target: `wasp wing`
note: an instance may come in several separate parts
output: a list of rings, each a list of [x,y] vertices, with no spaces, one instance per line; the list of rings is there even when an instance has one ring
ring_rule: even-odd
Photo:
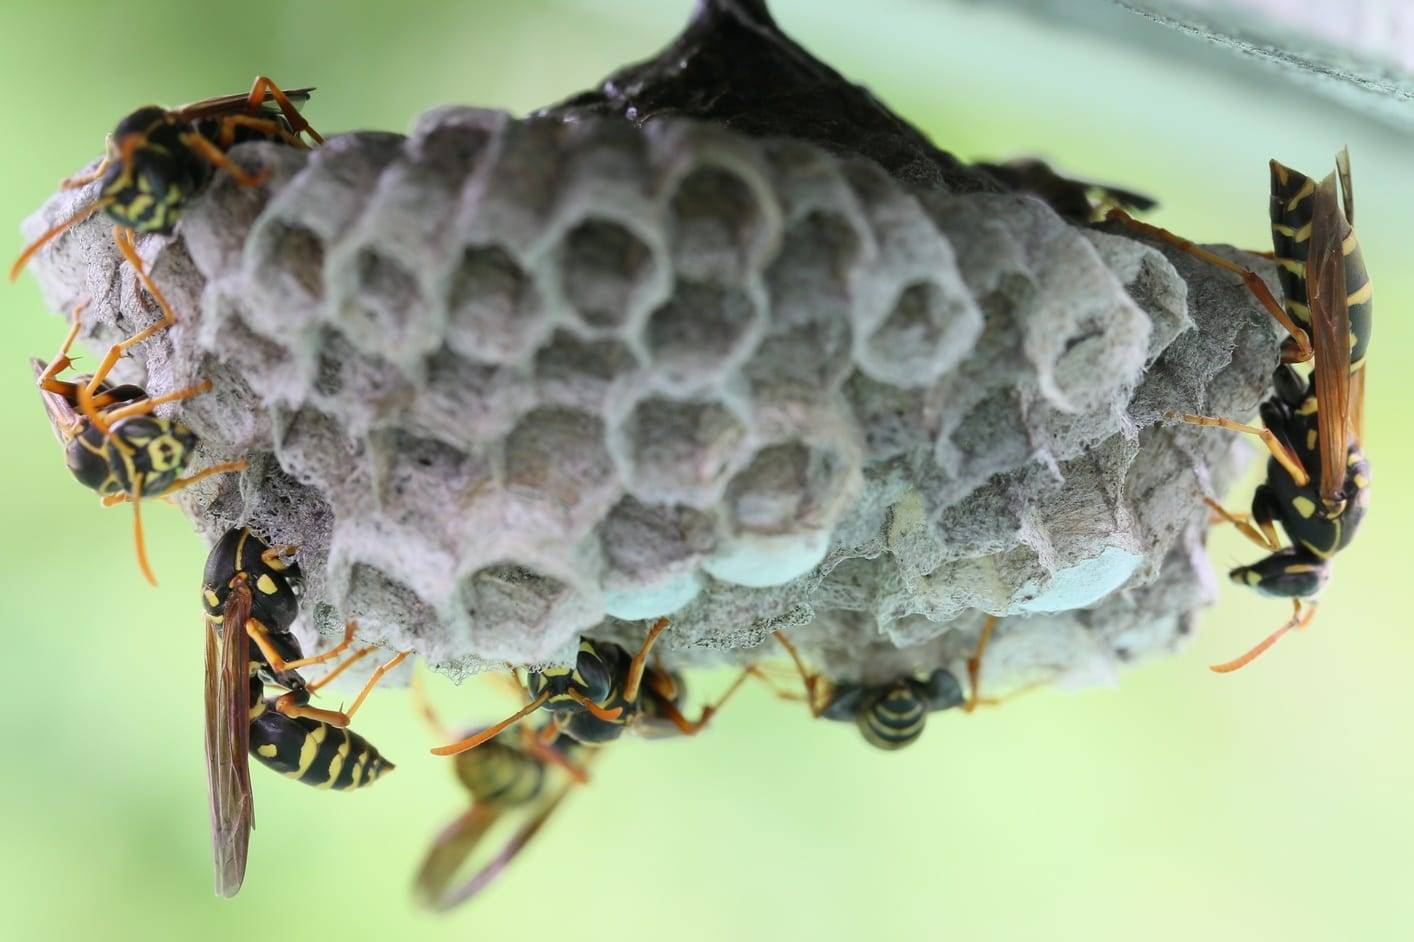
[[[190,121],[210,117],[217,117],[245,112],[249,96],[248,92],[202,100],[185,105],[173,110],[174,115],[183,120]],[[286,97],[297,106],[301,106],[310,99],[314,86],[290,90],[285,90]],[[261,105],[275,101],[273,97],[267,93]]]
[[[494,882],[502,872],[529,843],[575,786],[569,782],[543,802],[538,809],[515,833],[490,861],[478,869],[462,883],[452,888],[448,887],[457,870],[500,817],[499,811],[474,807],[440,834],[418,878],[417,889],[424,904],[439,911],[447,911],[469,900]]]
[[[1314,193],[1307,263],[1307,293],[1311,315],[1321,472],[1319,484],[1322,498],[1331,501],[1341,494],[1345,480],[1347,447],[1349,442],[1351,391],[1351,334],[1343,244],[1353,233],[1337,201],[1335,173],[1327,176]]]
[[[62,394],[40,388],[39,392],[52,429],[61,444],[68,445],[74,436],[68,430],[76,428],[82,418],[69,399]],[[31,364],[36,380],[39,381],[48,368],[48,364],[36,357],[31,357]],[[65,387],[70,387],[74,384],[66,383]]]
[[[1336,164],[1346,221],[1353,227],[1355,220],[1353,189],[1352,178],[1348,148],[1343,148],[1336,156]]]
[[[232,589],[223,613],[221,631],[208,619],[206,646],[205,731],[211,830],[217,895],[230,898],[236,894],[243,883],[253,818],[253,797],[250,784],[248,762],[250,710],[249,656],[244,627],[252,606],[248,588],[240,584]]]

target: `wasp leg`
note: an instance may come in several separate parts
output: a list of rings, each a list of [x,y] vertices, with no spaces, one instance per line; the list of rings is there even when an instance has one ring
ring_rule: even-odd
[[[453,734],[448,726],[444,724],[426,692],[421,672],[414,671],[410,683],[410,692],[414,705],[424,720],[430,727],[438,740],[450,740]]]
[[[398,653],[375,669],[351,705],[344,713],[347,722],[357,713],[368,696],[386,674],[397,666],[412,654],[411,650]]]
[[[106,136],[104,155],[97,167],[86,173],[80,173],[62,179],[59,183],[59,189],[75,189],[89,184],[101,178],[106,172],[112,161],[113,151],[113,141],[111,132]]]
[[[193,131],[182,136],[182,142],[217,169],[224,170],[241,186],[254,187],[262,185],[269,178],[269,169],[264,169],[254,175],[249,174],[233,161],[217,145]]]
[[[274,671],[279,672],[315,665],[335,659],[351,646],[356,630],[356,622],[346,623],[344,638],[333,647],[319,654],[291,661],[284,660],[270,641],[268,630],[258,621],[252,618],[246,621],[246,631],[259,648]]]
[[[979,696],[979,680],[983,655],[990,642],[996,626],[999,620],[998,616],[989,614],[986,619],[981,630],[976,647],[972,656],[968,658],[966,664],[970,687],[970,696],[964,707],[965,712],[973,712],[982,701]]]
[[[268,76],[256,76],[247,103],[247,111],[256,112],[264,102],[267,96],[275,101],[297,135],[306,131],[317,144],[324,144],[324,139],[310,125],[297,108],[280,88]]]
[[[376,646],[370,645],[359,649],[348,656],[337,664],[317,680],[307,684],[305,689],[316,691],[335,679],[355,663],[377,650]]]
[[[1275,552],[1282,548],[1270,518],[1259,520],[1256,526],[1251,522],[1252,515],[1230,512],[1213,500],[1205,496],[1204,503],[1212,510],[1214,522],[1224,521],[1231,524],[1248,539],[1268,552]]]
[[[649,630],[639,650],[632,660],[628,672],[623,691],[623,699],[630,704],[637,699],[648,656],[659,637],[669,626],[669,619],[659,618]]]
[[[1209,427],[1216,427],[1252,435],[1260,438],[1271,454],[1289,474],[1298,487],[1303,487],[1310,483],[1310,476],[1292,449],[1268,429],[1243,424],[1230,419],[1190,414],[1167,413],[1167,417],[1178,419],[1186,423]]]
[[[746,679],[756,673],[751,665],[741,671],[733,682],[717,701],[704,707],[698,719],[693,721],[684,716],[671,701],[660,693],[660,689],[672,690],[671,686],[663,689],[663,680],[667,679],[665,674],[654,673],[645,679],[648,688],[657,698],[656,708],[684,735],[689,736],[695,735],[705,728],[712,718],[743,685]]]
[[[142,480],[141,475],[135,475],[132,480],[132,499],[135,545],[138,564],[141,572],[150,585],[157,586],[157,581],[151,567],[146,551],[144,533],[142,523],[140,505],[142,493]]]
[[[519,720],[539,709],[550,698],[550,691],[547,687],[541,694],[518,711],[500,722],[458,742],[433,748],[432,754],[446,756],[455,755],[469,750],[491,739]]]
[[[1276,643],[1280,638],[1292,629],[1303,629],[1309,625],[1315,616],[1317,607],[1315,603],[1307,603],[1303,611],[1303,603],[1299,600],[1293,600],[1293,615],[1287,622],[1241,656],[1230,661],[1210,666],[1210,670],[1216,673],[1227,673],[1238,670],[1250,663]]]
[[[588,782],[587,770],[582,766],[572,761],[552,745],[542,742],[538,732],[525,725],[522,729],[522,743],[527,752],[544,763],[559,767],[577,783],[584,784]],[[558,737],[558,728],[555,733]]]
[[[250,128],[272,137],[281,135],[288,138],[279,122],[273,119],[241,114],[222,117],[218,139],[220,149],[225,150],[234,145],[236,128]],[[290,142],[304,148],[303,141],[296,138]]]
[[[163,313],[161,320],[109,348],[103,360],[87,384],[87,392],[90,397],[97,391],[122,356],[128,349],[176,323],[176,317],[167,300],[150,276],[144,270],[142,261],[136,250],[131,231],[121,226],[114,226],[113,231],[114,242],[148,291],[157,302]],[[85,412],[91,420],[106,430],[107,426],[86,408]]]
[[[818,718],[823,712],[818,691],[820,676],[808,670],[795,645],[786,638],[783,632],[776,631],[772,634],[780,644],[785,648],[801,677],[806,691],[806,699],[813,716]]]
[[[284,694],[275,700],[273,706],[279,713],[292,718],[306,718],[344,729],[348,725],[347,718],[343,712],[313,707],[302,700],[308,696],[305,690],[301,689]]]
[[[78,208],[65,219],[55,224],[29,243],[12,264],[8,276],[11,282],[15,281],[29,260],[48,243],[67,230],[81,223],[110,204],[112,199],[100,198]]]
[[[1121,209],[1112,209],[1106,216],[1107,221],[1117,221],[1152,237],[1163,241],[1207,263],[1240,276],[1248,289],[1273,318],[1291,335],[1292,347],[1283,346],[1283,362],[1307,362],[1315,355],[1309,334],[1294,321],[1256,272],[1249,268],[1227,260],[1168,230],[1136,220]]]

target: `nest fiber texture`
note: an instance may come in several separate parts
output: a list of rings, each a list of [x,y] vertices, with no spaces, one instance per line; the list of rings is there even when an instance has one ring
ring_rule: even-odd
[[[874,100],[781,36],[758,3],[705,3],[687,34],[656,59],[622,71],[601,88],[527,120],[464,107],[425,114],[409,135],[351,132],[310,153],[255,143],[232,151],[243,167],[271,171],[265,187],[244,190],[222,173],[188,210],[175,235],[139,244],[182,322],[136,349],[123,368],[157,394],[209,378],[214,390],[179,405],[202,444],[196,464],[245,456],[251,469],[186,491],[181,503],[208,539],[245,522],[272,542],[298,543],[309,585],[303,612],[321,633],[357,617],[364,637],[417,653],[452,675],[493,662],[565,662],[581,632],[628,641],[642,635],[639,619],[671,614],[674,628],[660,647],[669,663],[741,656],[774,628],[801,628],[801,643],[838,678],[871,680],[964,657],[985,612],[1007,615],[988,663],[989,681],[1105,678],[1119,662],[1170,648],[1212,589],[1200,543],[1207,522],[1198,494],[1223,490],[1246,453],[1234,437],[1162,423],[1164,410],[1247,415],[1265,393],[1276,356],[1276,331],[1236,279],[1115,232],[1075,226],[938,151]],[[32,266],[56,312],[86,294],[85,337],[107,344],[156,319],[120,265],[104,222],[92,219],[47,248]],[[25,224],[34,234],[91,194],[60,194]],[[771,97],[752,84],[756,67],[772,69]]]
[[[185,504],[207,537],[247,521],[272,540],[298,543],[311,583],[306,607],[325,627],[354,616],[371,635],[451,669],[476,659],[542,662],[610,619],[674,615],[676,644],[752,645],[768,627],[832,611],[906,646],[926,642],[975,609],[1014,615],[1087,607],[1120,586],[1163,580],[1199,587],[1131,619],[1171,624],[1135,647],[1163,646],[1201,593],[1199,492],[1225,483],[1232,438],[1154,425],[1162,409],[1242,414],[1261,397],[1276,341],[1240,288],[1195,267],[1187,284],[1159,251],[1116,234],[1075,228],[1026,196],[909,191],[865,159],[839,159],[798,141],[758,141],[698,123],[524,120],[464,108],[428,114],[409,136],[350,133],[311,153],[258,144],[236,151],[243,164],[273,171],[263,191],[243,190],[224,175],[189,211],[177,237],[142,244],[183,323],[137,350],[154,394],[209,378],[215,389],[181,409],[210,460],[253,455],[252,470],[195,492]],[[104,224],[92,222],[60,241],[36,266],[55,306],[88,292],[88,332],[107,341],[153,319],[121,272]],[[59,196],[27,226],[37,229],[87,193]]]

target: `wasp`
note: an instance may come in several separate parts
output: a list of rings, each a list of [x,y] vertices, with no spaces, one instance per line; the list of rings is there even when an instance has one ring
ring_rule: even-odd
[[[155,325],[112,347],[95,373],[68,381],[57,377],[72,365],[69,352],[79,330],[82,304],[73,311],[73,323],[58,353],[47,363],[33,357],[31,362],[50,423],[64,448],[68,469],[79,482],[98,492],[105,507],[126,501],[132,503],[137,557],[140,569],[149,582],[156,584],[145,550],[139,502],[144,498],[170,495],[213,475],[242,470],[247,466],[244,460],[216,464],[183,478],[198,439],[182,422],[153,415],[155,407],[199,395],[210,388],[209,381],[154,398],[135,384],[112,385],[106,378],[126,348],[152,335],[164,325]]]
[[[1275,261],[1285,303],[1280,303],[1257,274],[1173,234],[1112,212],[1110,216],[1166,241],[1207,262],[1240,275],[1261,304],[1288,332],[1273,379],[1273,394],[1260,406],[1261,428],[1225,418],[1188,414],[1177,416],[1185,422],[1258,436],[1270,453],[1266,481],[1256,490],[1249,514],[1231,513],[1207,499],[1212,511],[1270,554],[1256,564],[1232,569],[1230,579],[1266,594],[1292,600],[1290,619],[1240,657],[1211,667],[1222,674],[1247,665],[1289,631],[1309,625],[1316,612],[1316,598],[1329,579],[1332,558],[1351,543],[1367,509],[1371,471],[1362,449],[1366,357],[1372,329],[1372,286],[1354,230],[1354,199],[1348,151],[1336,155],[1336,170],[1319,182],[1272,159],[1270,211]],[[1310,377],[1304,381],[1291,365],[1311,361]],[[1283,544],[1276,531],[1278,522],[1291,542]]]
[[[1023,158],[1001,163],[980,162],[972,166],[984,172],[1010,191],[1030,194],[1042,200],[1061,216],[1074,222],[1087,223],[1103,215],[1105,210],[1115,207],[1144,213],[1155,208],[1158,202],[1146,195],[1101,183],[1065,177],[1039,159]]]
[[[557,776],[555,768],[574,768],[584,747],[572,738],[547,727],[535,732],[524,726],[522,737],[500,737],[456,756],[452,768],[470,800],[468,809],[439,832],[419,869],[413,886],[418,901],[427,907],[444,912],[465,902],[490,885],[539,831],[578,782],[576,776]],[[481,867],[472,869],[466,865],[481,844],[504,821],[520,822],[504,845]],[[440,739],[451,739],[452,734],[439,720],[415,681],[413,694],[420,701],[423,713]]]
[[[141,107],[121,120],[107,138],[104,157],[94,170],[65,179],[60,186],[69,190],[99,181],[98,195],[32,241],[15,260],[9,274],[11,282],[43,245],[102,210],[114,223],[114,244],[160,307],[166,323],[176,322],[166,298],[145,272],[134,242],[134,233],[169,234],[188,203],[204,189],[218,170],[224,170],[241,186],[257,186],[264,182],[265,174],[249,175],[230,159],[227,153],[234,145],[258,139],[307,150],[302,135],[307,133],[315,145],[324,142],[298,111],[297,104],[308,100],[312,87],[283,92],[269,77],[257,76],[249,93],[208,99],[172,109],[155,106]]]
[[[983,653],[991,638],[997,621],[996,616],[989,616],[984,624],[975,653],[967,664],[973,694],[966,698],[957,677],[947,668],[939,668],[925,676],[905,676],[880,684],[866,684],[833,682],[808,669],[796,646],[779,630],[773,636],[787,652],[804,684],[806,703],[814,717],[855,723],[866,743],[881,750],[892,751],[911,745],[922,735],[929,713],[961,707],[969,713],[981,702],[978,697],[978,681]]]
[[[253,797],[249,776],[249,756],[287,777],[324,789],[349,790],[370,784],[394,768],[371,743],[346,727],[378,681],[408,655],[398,655],[375,670],[347,712],[311,707],[312,694],[375,649],[371,645],[353,652],[316,681],[305,681],[298,669],[338,659],[352,645],[355,626],[349,623],[342,641],[321,654],[305,657],[290,629],[297,616],[303,587],[303,572],[291,557],[293,547],[267,545],[245,527],[229,530],[209,552],[203,578],[202,597],[206,615],[205,706],[206,750],[216,893],[233,897],[243,882],[253,817]],[[285,692],[266,699],[265,686],[277,687]]]
[[[691,736],[701,731],[751,673],[745,669],[716,703],[706,706],[697,720],[689,719],[679,708],[684,688],[680,676],[648,664],[649,653],[670,622],[662,617],[651,627],[637,653],[632,655],[619,645],[582,638],[573,667],[554,667],[529,672],[525,686],[527,702],[520,710],[500,722],[452,744],[433,748],[434,755],[453,756],[481,745],[543,707],[553,714],[545,735],[564,734],[580,744],[595,745],[615,740],[631,727],[653,734],[653,730]]]

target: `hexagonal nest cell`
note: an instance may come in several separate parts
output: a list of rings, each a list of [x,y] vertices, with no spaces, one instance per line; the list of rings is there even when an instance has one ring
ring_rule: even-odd
[[[422,116],[408,136],[355,130],[311,151],[249,143],[232,151],[243,167],[271,171],[258,189],[218,177],[188,208],[174,236],[141,238],[140,251],[180,311],[181,324],[134,350],[130,369],[157,395],[208,378],[213,390],[175,408],[202,438],[201,462],[250,458],[247,472],[210,478],[178,501],[209,540],[238,523],[302,548],[309,627],[326,633],[357,616],[384,646],[411,649],[451,674],[497,660],[528,664],[568,658],[580,633],[627,640],[643,633],[635,619],[672,618],[661,652],[668,663],[747,658],[773,628],[795,628],[808,656],[845,680],[959,664],[988,613],[1005,617],[988,682],[1092,679],[1174,645],[1211,590],[1203,561],[1204,493],[1219,493],[1245,463],[1232,438],[1164,423],[1166,411],[1243,415],[1265,395],[1278,347],[1274,327],[1240,285],[1179,253],[1134,239],[1122,227],[1082,225],[958,162],[763,22],[741,29],[758,4],[709,0],[684,40],[588,93],[528,118],[453,106]],[[154,317],[121,277],[106,222],[78,224],[32,264],[55,312],[89,294],[83,337],[107,344]],[[31,237],[94,195],[86,189],[59,193],[23,227]],[[779,79],[768,96],[751,81],[751,63],[769,60]]]

